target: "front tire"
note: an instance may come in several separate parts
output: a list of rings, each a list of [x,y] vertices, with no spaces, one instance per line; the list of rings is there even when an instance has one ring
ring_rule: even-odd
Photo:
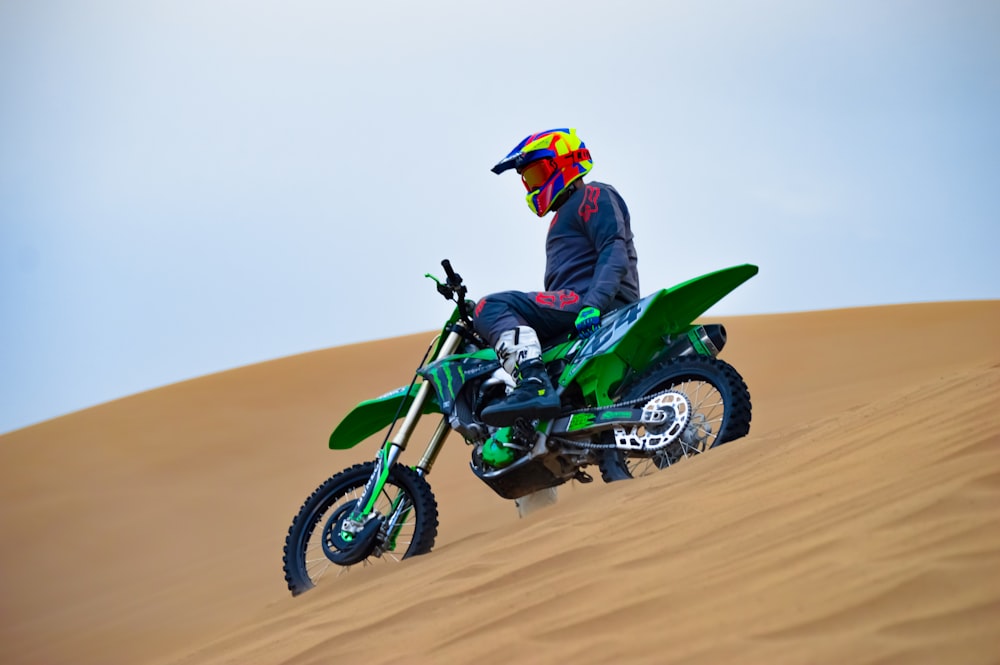
[[[692,422],[675,443],[650,455],[613,450],[603,455],[599,464],[603,481],[608,482],[647,475],[671,465],[680,459],[698,454],[748,434],[751,420],[751,404],[749,392],[743,379],[731,365],[715,357],[689,356],[663,362],[651,368],[629,384],[622,392],[621,401],[632,401],[669,390],[684,393],[692,404]]]
[[[375,462],[366,462],[349,468],[334,475],[317,488],[305,502],[291,524],[285,541],[283,561],[286,584],[293,595],[298,595],[312,588],[333,566],[340,565],[326,554],[332,550],[331,529],[335,529],[337,518],[349,512],[351,503],[359,499],[375,467]],[[438,525],[437,504],[426,480],[410,468],[396,463],[391,470],[382,492],[375,503],[373,514],[385,524],[374,539],[354,562],[367,564],[374,558],[398,560],[428,552],[433,547]],[[390,533],[384,521],[401,503],[409,509],[405,519]]]

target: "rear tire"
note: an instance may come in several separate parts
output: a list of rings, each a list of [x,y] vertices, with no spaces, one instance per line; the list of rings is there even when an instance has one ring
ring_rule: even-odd
[[[351,467],[329,478],[306,500],[291,525],[285,541],[283,561],[286,584],[293,595],[298,595],[312,588],[336,563],[325,554],[323,541],[332,516],[360,497],[375,467],[375,462],[366,462]],[[426,480],[410,468],[395,464],[373,509],[381,519],[390,514],[397,501],[404,500],[410,503],[410,513],[395,534],[380,534],[373,545],[375,549],[357,562],[366,564],[376,557],[396,561],[431,551],[435,540],[438,526],[438,511],[436,501]]]
[[[677,442],[651,455],[627,454],[623,451],[613,450],[603,455],[599,464],[603,481],[608,482],[647,475],[671,465],[680,459],[701,453],[748,434],[751,420],[751,400],[746,384],[735,368],[719,358],[704,356],[689,356],[663,362],[651,368],[622,389],[621,401],[631,401],[669,390],[682,392],[690,399],[692,408],[692,422]]]

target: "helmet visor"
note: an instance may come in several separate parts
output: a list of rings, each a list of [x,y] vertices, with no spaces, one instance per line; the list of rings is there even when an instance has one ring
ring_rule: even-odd
[[[520,170],[522,181],[527,191],[532,191],[541,188],[556,171],[555,162],[551,159],[540,159],[529,164]]]

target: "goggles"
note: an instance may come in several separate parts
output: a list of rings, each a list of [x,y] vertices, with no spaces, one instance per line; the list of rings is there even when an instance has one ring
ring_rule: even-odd
[[[521,179],[527,191],[530,192],[541,188],[557,170],[555,160],[549,158],[545,158],[532,162],[520,170]]]
[[[589,166],[583,167],[581,163],[591,159],[589,151],[584,147],[564,155],[537,159],[522,167],[515,166],[522,178],[523,183],[527,191],[531,192],[544,186],[552,176],[562,169],[575,165],[582,169],[581,174],[589,170]],[[524,154],[518,154],[517,158],[524,158]]]

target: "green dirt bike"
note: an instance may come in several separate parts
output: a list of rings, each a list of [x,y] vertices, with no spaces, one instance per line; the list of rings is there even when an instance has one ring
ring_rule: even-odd
[[[284,577],[293,596],[310,589],[333,566],[345,567],[382,557],[395,560],[430,552],[438,532],[438,507],[427,478],[449,432],[456,431],[471,448],[471,471],[500,496],[520,503],[569,481],[592,482],[585,468],[596,464],[604,482],[624,480],[668,467],[677,461],[747,435],[751,418],[750,396],[744,380],[732,366],[716,357],[727,340],[722,324],[693,324],[707,309],[758,272],[757,266],[746,264],[713,272],[658,292],[603,316],[599,330],[587,338],[572,338],[543,350],[543,359],[562,401],[562,414],[547,422],[518,419],[512,427],[488,427],[478,417],[485,406],[503,398],[513,381],[501,367],[493,348],[472,328],[473,306],[461,278],[445,259],[446,281],[435,280],[438,292],[457,307],[429,348],[409,385],[357,405],[331,433],[329,448],[345,450],[388,427],[383,444],[374,460],[347,468],[326,480],[307,499],[292,522],[284,544]],[[439,419],[419,463],[409,467],[398,462],[422,417],[437,413]]]

